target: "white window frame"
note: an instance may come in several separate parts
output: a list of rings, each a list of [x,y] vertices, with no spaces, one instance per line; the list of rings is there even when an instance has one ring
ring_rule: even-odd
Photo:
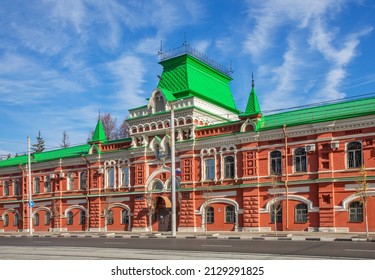
[[[79,173],[79,189],[82,190],[86,190],[87,188],[87,172],[85,171],[83,171]],[[83,175],[84,173],[84,177]]]
[[[228,155],[226,156],[225,156],[223,161],[224,175],[224,179],[235,179],[236,175],[236,163],[235,161],[236,159],[234,155]],[[229,163],[227,161],[228,158],[232,158],[233,160],[233,162]],[[227,167],[231,170],[229,175],[231,175],[232,176],[228,176],[227,171]]]
[[[272,175],[282,175],[282,167],[283,169],[282,162],[282,152],[279,150],[274,150],[269,153],[269,174]],[[275,172],[273,169],[273,162],[276,161],[275,166],[276,166],[280,165],[280,169],[279,172]],[[272,154],[276,153],[276,152],[280,153],[280,157],[278,157],[272,158]],[[278,161],[280,161],[280,164],[278,164]]]
[[[34,182],[34,194],[39,194],[40,192],[40,177],[34,177],[33,184]]]
[[[306,173],[308,170],[308,159],[306,149],[303,147],[298,147],[294,149],[293,153],[294,171],[296,173]],[[304,151],[304,154],[298,155],[295,153],[301,149],[305,150]],[[303,170],[303,166],[302,161],[304,157],[305,159],[305,170]],[[299,165],[301,169],[302,170],[297,170],[297,166]],[[297,164],[297,159],[299,159],[299,164]]]
[[[294,208],[295,212],[295,223],[306,223],[308,220],[308,206],[306,204],[302,203],[298,203]],[[303,208],[298,208],[296,207],[300,206],[302,205],[305,207]]]
[[[204,177],[206,181],[211,180],[215,180],[216,178],[216,170],[215,166],[216,168],[215,163],[216,163],[215,158],[211,157],[204,159]],[[209,165],[206,163],[211,162],[213,163]]]
[[[346,144],[346,161],[347,167],[348,169],[359,168],[363,165],[363,146],[361,142],[359,141],[351,141]],[[349,150],[349,145],[353,143],[357,143],[359,144],[361,148],[359,149],[353,150]],[[357,167],[356,161],[357,163],[356,157],[356,153],[359,152],[360,154],[360,162],[358,166]],[[355,164],[355,166],[350,166],[350,157],[352,153],[353,155],[353,164]]]
[[[74,173],[70,172],[72,173],[68,173],[67,176],[67,190],[69,191],[73,191],[74,189]]]

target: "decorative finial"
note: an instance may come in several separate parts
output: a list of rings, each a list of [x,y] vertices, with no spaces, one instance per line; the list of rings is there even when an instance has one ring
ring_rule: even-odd
[[[99,108],[98,121],[101,119],[101,113]]]
[[[252,88],[256,87],[255,86],[254,79],[253,71],[252,73]]]

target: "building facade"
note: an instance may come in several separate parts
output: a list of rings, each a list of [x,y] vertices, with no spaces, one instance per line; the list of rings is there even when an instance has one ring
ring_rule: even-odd
[[[278,230],[301,231],[364,232],[367,215],[369,231],[375,231],[375,98],[367,98],[267,115],[262,113],[253,82],[245,111],[241,112],[237,109],[229,86],[231,78],[227,70],[206,60],[192,49],[184,45],[182,51],[162,54],[160,64],[164,67],[158,84],[143,107],[131,109],[128,121],[130,128],[130,138],[111,141],[106,139],[102,123],[98,121],[92,140],[83,145],[33,154],[31,160],[31,187],[29,183],[28,156],[24,155],[0,161],[0,231],[29,231],[30,215],[34,231],[101,231],[161,232],[171,230],[171,152],[172,110],[175,134],[177,231],[263,231]],[[367,183],[367,209],[361,201],[358,190],[365,178]],[[29,186],[32,192],[33,207],[29,208]]]

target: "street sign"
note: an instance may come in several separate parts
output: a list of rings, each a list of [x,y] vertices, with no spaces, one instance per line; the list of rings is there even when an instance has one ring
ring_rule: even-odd
[[[28,205],[29,205],[30,208],[33,208],[35,204],[34,201],[29,201]]]

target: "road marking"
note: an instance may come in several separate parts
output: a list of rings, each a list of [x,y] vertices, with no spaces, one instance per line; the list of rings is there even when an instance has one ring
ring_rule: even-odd
[[[44,244],[48,244],[52,242],[50,241],[34,241],[34,243]]]
[[[226,248],[234,247],[231,245],[207,245],[204,244],[200,246],[203,247],[228,247]]]
[[[109,242],[104,242],[104,244],[127,244],[127,242],[115,242],[107,241]]]
[[[364,250],[358,249],[345,249],[345,251],[360,252],[374,252],[375,254],[375,250],[370,250],[362,249]]]

